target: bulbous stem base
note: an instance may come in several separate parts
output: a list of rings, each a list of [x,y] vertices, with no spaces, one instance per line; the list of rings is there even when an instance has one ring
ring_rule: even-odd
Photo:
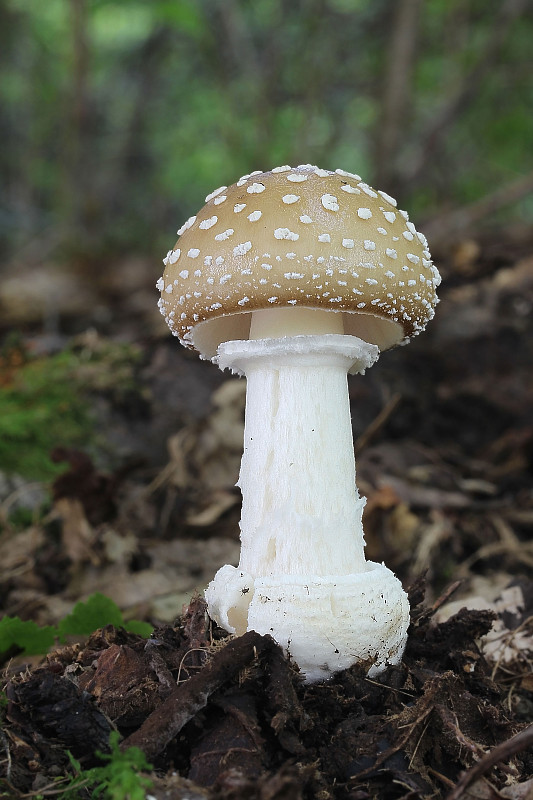
[[[409,621],[409,604],[400,582],[387,567],[373,562],[366,562],[364,571],[352,575],[330,576],[273,576],[269,578],[255,578],[228,564],[221,568],[205,592],[210,614],[225,628],[239,635],[249,630],[271,635],[298,665],[308,683],[327,680],[335,673],[357,663],[365,665],[371,678],[389,666],[400,662],[405,646]]]

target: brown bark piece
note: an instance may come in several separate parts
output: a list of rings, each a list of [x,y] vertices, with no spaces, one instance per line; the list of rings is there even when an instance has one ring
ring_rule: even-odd
[[[231,768],[238,769],[241,774],[248,778],[257,778],[264,769],[263,755],[264,751],[264,741],[261,735],[257,717],[256,701],[251,693],[237,690],[227,695],[216,703],[207,729],[200,741],[191,751],[191,768],[187,777],[203,786],[212,786],[222,773]]]
[[[13,682],[8,685],[8,695],[11,701],[7,718],[12,719],[19,725],[25,722],[25,732],[32,731],[37,741],[42,737],[52,738],[62,743],[78,758],[93,754],[97,750],[105,752],[109,749],[109,736],[112,729],[109,721],[95,703],[94,698],[78,689],[72,681],[47,670],[41,670],[35,672],[29,679],[19,683]]]
[[[153,711],[159,701],[162,688],[150,666],[147,655],[143,652],[139,653],[126,645],[113,644],[100,655],[94,672],[87,672],[79,679],[79,686],[94,696],[103,712],[117,724],[128,726],[139,724],[147,715]],[[168,688],[165,688],[163,693],[168,695]]]
[[[121,744],[124,749],[133,746],[141,747],[149,760],[155,758],[179,732],[185,724],[207,705],[210,696],[225,683],[262,653],[276,646],[270,636],[263,636],[251,631],[229,643],[215,654],[210,662],[205,665],[202,670],[177,687],[165,700],[164,704],[160,706],[148,717],[140,728]]]

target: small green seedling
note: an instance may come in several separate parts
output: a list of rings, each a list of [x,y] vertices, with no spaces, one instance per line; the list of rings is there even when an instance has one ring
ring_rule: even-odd
[[[110,754],[97,752],[99,758],[107,762],[105,765],[83,770],[80,763],[69,753],[69,758],[74,774],[67,779],[59,778],[52,794],[63,800],[77,800],[88,795],[95,800],[145,800],[148,790],[152,788],[152,781],[145,775],[139,773],[152,770],[144,754],[139,748],[135,747],[122,751],[119,746],[120,735],[116,730],[110,733]]]

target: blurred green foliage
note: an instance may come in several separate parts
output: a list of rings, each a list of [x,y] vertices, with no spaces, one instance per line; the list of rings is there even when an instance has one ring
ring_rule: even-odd
[[[81,445],[92,429],[87,403],[75,388],[72,380],[76,360],[68,350],[44,360],[31,361],[18,369],[12,383],[3,386],[0,396],[0,462],[4,472],[18,474],[34,480],[48,480],[64,470],[64,465],[55,465],[50,459],[50,451],[60,443],[69,446]]]
[[[80,637],[89,635],[98,629],[110,624],[147,638],[151,635],[153,628],[150,624],[137,620],[125,622],[121,611],[114,601],[100,593],[94,593],[84,602],[77,602],[71,613],[61,620],[57,626],[40,626],[32,620],[23,621],[18,617],[4,616],[0,621],[0,653],[6,653],[13,645],[21,649],[23,655],[35,655],[44,654],[53,646],[56,639],[63,643],[71,636]]]
[[[135,365],[139,357],[139,351],[133,346],[101,339],[90,334],[74,340],[64,351],[48,357],[25,360],[26,356],[15,348],[4,347],[4,355],[0,362],[0,462],[2,471],[8,474],[14,473],[33,480],[49,480],[65,470],[65,465],[52,463],[50,453],[57,446],[86,446],[90,441],[90,449],[98,448],[98,438],[94,430],[94,420],[90,411],[89,397],[96,393],[111,395],[116,403],[130,391],[136,391],[134,380]]]
[[[533,169],[533,86],[530,62],[533,20],[532,0],[289,0],[21,0],[5,0],[0,6],[0,46],[5,57],[0,91],[1,167],[4,176],[0,228],[7,254],[40,236],[45,245],[51,230],[61,231],[60,241],[78,253],[122,250],[166,251],[170,232],[198,207],[206,193],[246,172],[283,163],[309,162],[356,171],[400,197],[403,205],[426,217],[469,203]],[[508,213],[528,221],[533,217],[533,199],[523,197]],[[384,146],[384,128],[391,137]]]

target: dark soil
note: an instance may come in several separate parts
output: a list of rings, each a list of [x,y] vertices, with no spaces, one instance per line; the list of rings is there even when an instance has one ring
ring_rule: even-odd
[[[423,580],[411,587],[412,621],[407,649],[401,666],[390,668],[376,680],[367,679],[363,668],[354,667],[336,675],[330,683],[306,686],[273,639],[250,632],[239,638],[225,638],[209,623],[203,599],[195,598],[177,625],[160,627],[148,641],[110,626],[92,635],[87,643],[51,653],[42,666],[9,680],[5,734],[10,746],[9,774],[2,784],[19,797],[60,774],[68,767],[67,749],[87,767],[96,763],[95,750],[106,751],[111,728],[121,731],[124,749],[135,744],[145,752],[158,776],[154,796],[160,798],[350,798],[461,797],[470,782],[480,782],[478,797],[494,798],[506,786],[523,782],[533,773],[533,728],[525,721],[533,703],[531,674],[516,664],[496,681],[476,642],[491,629],[494,613],[464,609],[438,625],[433,619],[444,598],[429,608],[422,607]],[[514,691],[512,703],[509,692],[511,674]]]

